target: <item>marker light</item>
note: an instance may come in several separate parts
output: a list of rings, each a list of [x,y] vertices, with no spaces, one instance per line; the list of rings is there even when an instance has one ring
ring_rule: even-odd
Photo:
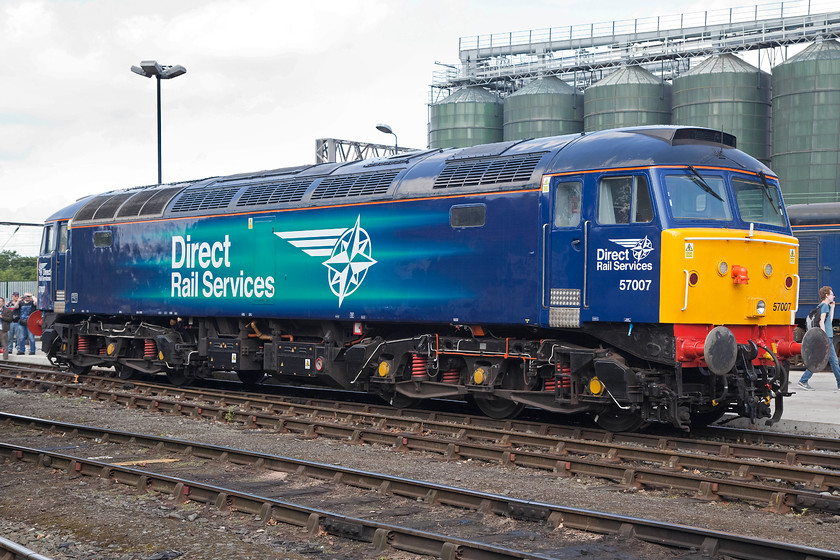
[[[719,275],[721,276],[725,276],[728,270],[728,264],[724,261],[720,261],[722,262],[718,263],[717,270]]]
[[[794,283],[793,279],[791,276],[787,276],[785,279],[785,286],[787,289],[791,289],[793,287],[793,283]]]
[[[764,276],[768,278],[772,275],[773,271],[773,267],[770,263],[766,263],[764,266],[763,271]]]
[[[688,280],[689,286],[694,286],[698,283],[699,279],[699,274],[695,271],[691,271]]]

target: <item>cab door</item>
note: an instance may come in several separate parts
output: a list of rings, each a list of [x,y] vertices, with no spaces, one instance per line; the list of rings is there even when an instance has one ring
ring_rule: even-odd
[[[609,173],[597,177],[597,187],[591,190],[598,195],[594,205],[594,218],[588,230],[588,251],[587,262],[589,297],[588,303],[592,321],[634,323],[658,322],[659,315],[661,228],[656,220],[649,178],[643,171],[629,173]]]
[[[542,231],[543,243],[542,273],[543,277],[542,304],[543,317],[551,327],[576,328],[581,325],[581,309],[585,306],[587,277],[585,268],[587,247],[586,230],[587,225],[586,196],[583,186],[584,176],[564,176],[560,177],[547,177],[543,179],[542,193],[544,206]]]

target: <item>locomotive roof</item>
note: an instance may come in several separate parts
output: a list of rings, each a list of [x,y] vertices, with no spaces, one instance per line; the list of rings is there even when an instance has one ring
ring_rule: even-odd
[[[840,224],[840,202],[829,202],[825,203],[815,203],[790,205],[786,206],[787,213],[792,226],[821,225],[829,225]]]
[[[641,166],[696,163],[704,159],[712,164],[773,173],[756,160],[736,150],[734,137],[718,131],[694,127],[649,126],[480,145],[466,148],[438,149],[403,153],[388,157],[361,161],[308,165],[112,191],[82,199],[51,216],[47,221],[72,218],[74,223],[105,223],[163,218],[274,210],[468,193],[538,188],[542,174]],[[709,145],[717,149],[710,153]]]

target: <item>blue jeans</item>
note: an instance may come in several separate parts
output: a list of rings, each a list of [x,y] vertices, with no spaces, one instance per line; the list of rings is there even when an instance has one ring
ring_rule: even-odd
[[[20,324],[16,321],[12,321],[10,324],[10,329],[8,333],[8,344],[10,349],[14,349],[16,345],[20,338]]]
[[[24,353],[26,342],[29,341],[30,349],[31,354],[35,354],[36,350],[35,347],[36,343],[34,334],[30,332],[27,326],[20,324],[19,323],[17,353]]]
[[[834,353],[833,337],[828,337],[830,351],[829,354],[829,363],[836,380],[838,388],[840,388],[840,363],[838,362],[838,358],[835,352]],[[799,381],[801,383],[807,383],[813,374],[810,370],[806,369]]]

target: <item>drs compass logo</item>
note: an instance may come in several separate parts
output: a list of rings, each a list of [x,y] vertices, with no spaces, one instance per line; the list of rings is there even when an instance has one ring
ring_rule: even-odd
[[[328,285],[333,294],[337,296],[340,307],[344,299],[356,291],[362,284],[370,267],[378,262],[372,258],[370,235],[360,226],[360,214],[353,227],[347,228],[275,232],[276,235],[313,257],[327,257],[322,263],[328,270]]]

